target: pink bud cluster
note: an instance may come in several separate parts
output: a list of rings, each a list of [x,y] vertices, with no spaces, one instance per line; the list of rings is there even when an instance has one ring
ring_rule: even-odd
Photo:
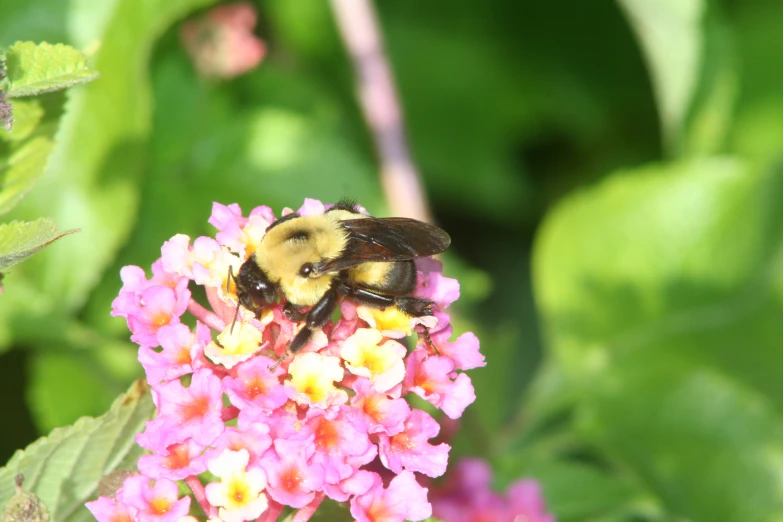
[[[259,65],[266,53],[266,45],[252,33],[257,23],[257,15],[255,7],[250,2],[217,5],[200,18],[186,22],[181,28],[181,38],[184,48],[191,58],[199,74],[205,77],[231,78],[247,73]]]
[[[547,513],[538,482],[526,478],[510,484],[504,496],[491,490],[492,472],[488,463],[479,459],[465,458],[451,469],[443,486],[433,491],[432,502],[435,517],[446,522],[474,522],[478,521],[507,522],[555,522],[555,517]]]
[[[476,336],[468,332],[452,340],[452,327],[445,309],[459,297],[459,283],[442,275],[440,261],[417,259],[418,285],[414,295],[433,300],[438,306],[434,316],[413,319],[392,308],[381,310],[365,308],[345,299],[338,319],[317,330],[299,354],[285,357],[287,346],[302,325],[285,319],[281,302],[264,310],[258,317],[238,305],[234,284],[227,280],[256,249],[275,216],[268,207],[257,207],[245,218],[238,205],[215,205],[209,222],[219,230],[215,238],[176,236],[162,246],[162,257],[153,264],[150,280],[139,267],[127,266],[120,271],[124,285],[113,304],[113,315],[126,318],[152,390],[157,416],[136,439],[149,453],[138,461],[139,474],[129,478],[115,496],[87,504],[99,521],[181,521],[188,512],[191,496],[178,497],[176,481],[185,481],[208,519],[230,522],[275,520],[285,505],[300,510],[293,520],[306,521],[325,497],[348,504],[355,520],[383,522],[427,519],[433,512],[419,474],[435,478],[445,473],[450,446],[433,442],[441,427],[429,413],[410,406],[404,396],[417,395],[454,420],[476,399],[470,379],[463,371],[485,365]],[[421,338],[410,353],[400,340],[418,330],[426,324],[437,353]],[[189,284],[203,285],[211,311],[191,297]],[[299,215],[322,214],[327,207],[318,201],[306,200]],[[194,328],[181,321],[186,310],[196,318]]]

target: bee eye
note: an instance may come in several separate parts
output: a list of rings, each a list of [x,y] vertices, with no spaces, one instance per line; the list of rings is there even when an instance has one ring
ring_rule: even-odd
[[[303,277],[308,277],[312,271],[313,267],[312,268],[312,264],[308,263],[302,266],[300,270],[299,275]]]

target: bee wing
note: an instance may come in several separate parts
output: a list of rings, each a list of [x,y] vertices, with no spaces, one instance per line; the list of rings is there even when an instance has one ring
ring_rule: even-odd
[[[408,218],[369,218],[342,220],[339,225],[347,232],[348,240],[343,255],[333,260],[327,261],[317,269],[323,273],[339,271],[366,262],[386,262],[408,260],[440,253],[447,249],[451,240],[448,234],[436,226]]]

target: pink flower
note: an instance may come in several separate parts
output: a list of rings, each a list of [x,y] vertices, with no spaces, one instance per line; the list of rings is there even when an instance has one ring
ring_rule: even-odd
[[[193,376],[189,388],[184,388],[180,382],[176,380],[153,387],[153,392],[162,417],[168,427],[175,427],[182,437],[191,437],[200,444],[209,445],[223,432],[224,426],[221,416],[222,408],[222,388],[220,379],[206,370],[198,370]]]
[[[126,318],[152,389],[157,415],[137,437],[138,444],[152,452],[139,458],[138,467],[143,474],[128,482],[116,499],[101,499],[88,505],[99,520],[122,522],[142,520],[192,522],[203,518],[185,515],[191,498],[177,499],[175,480],[185,481],[209,521],[241,522],[276,517],[284,505],[300,509],[299,518],[309,518],[325,497],[349,503],[356,520],[389,521],[427,518],[431,512],[426,489],[415,482],[414,471],[435,477],[445,472],[450,446],[430,443],[441,428],[429,414],[410,407],[403,394],[418,394],[455,419],[474,398],[471,380],[461,371],[485,365],[476,337],[467,332],[453,341],[449,314],[443,309],[459,296],[459,284],[442,276],[439,261],[416,259],[419,276],[416,295],[436,301],[434,315],[413,319],[392,306],[382,310],[363,307],[346,297],[332,321],[313,331],[309,341],[294,355],[287,353],[292,340],[302,327],[302,321],[289,321],[283,312],[286,297],[256,313],[238,305],[236,278],[241,267],[262,243],[267,229],[276,219],[269,207],[257,207],[245,216],[239,206],[215,204],[209,222],[217,228],[216,238],[176,235],[164,244],[149,279],[139,266],[122,268],[123,287],[113,304],[113,314]],[[217,40],[241,26],[249,33],[247,6],[223,6],[208,13],[203,24],[218,23]],[[519,485],[517,504],[501,504],[504,511],[535,512],[537,496],[528,485]],[[409,353],[400,338],[419,333],[427,325],[439,355],[419,337],[416,350]],[[308,198],[297,212],[301,216],[318,216],[331,206]],[[204,287],[191,298],[188,285]],[[180,319],[187,310],[194,318]]]
[[[261,460],[261,466],[266,471],[268,478],[268,492],[274,500],[283,504],[298,508],[306,505],[312,501],[315,496],[315,492],[322,488],[324,481],[324,468],[318,464],[310,464],[309,459],[315,449],[312,440],[303,442],[279,439],[274,442],[274,451],[267,452]]]
[[[158,479],[152,487],[150,479],[142,475],[128,477],[118,495],[124,503],[137,510],[137,519],[141,522],[176,522],[187,514],[190,506],[190,497],[184,497],[178,500],[178,488],[175,482],[167,479]]]
[[[449,341],[452,335],[452,327],[449,323],[436,332],[430,332],[431,340],[442,356],[450,358],[454,363],[454,370],[468,370],[485,366],[486,364],[484,356],[479,352],[479,339],[471,332],[467,332],[461,335],[454,341]],[[439,319],[438,325],[440,329],[445,320]],[[436,312],[436,316],[441,314]]]
[[[433,509],[427,499],[427,489],[420,486],[411,472],[403,471],[391,481],[388,488],[384,489],[379,476],[375,483],[367,493],[355,497],[351,502],[351,513],[358,522],[402,522],[406,520],[417,521],[424,520],[430,517]]]
[[[145,369],[147,380],[150,384],[156,384],[168,381],[193,372],[195,367],[203,366],[203,348],[211,341],[211,333],[207,326],[198,321],[195,336],[186,325],[180,323],[172,325],[165,325],[158,330],[157,337],[163,350],[157,351],[147,346],[139,347],[139,361]]]
[[[456,279],[444,277],[442,274],[442,262],[431,258],[416,259],[417,268],[419,271],[418,284],[414,295],[432,300],[437,304],[440,309],[444,309],[458,299],[460,290],[459,283]]]
[[[427,441],[437,435],[440,429],[436,421],[426,412],[413,408],[409,417],[405,423],[404,431],[391,436],[381,433],[379,437],[379,455],[382,463],[388,468],[399,475],[404,469],[423,473],[431,477],[438,477],[445,472],[450,447],[446,444],[431,445]]]
[[[248,452],[249,458],[249,466],[256,466],[260,458],[271,446],[272,440],[269,434],[269,428],[266,424],[256,423],[241,430],[233,427],[227,427],[221,435],[213,444],[214,449],[207,451],[207,460],[214,458],[216,454],[219,455],[225,449],[235,451],[244,450]]]
[[[212,215],[209,219],[209,223],[219,230],[216,236],[217,241],[220,245],[228,247],[232,252],[245,256],[255,251],[268,226],[275,220],[270,207],[257,207],[248,218],[243,218],[239,205],[235,204],[225,206],[214,202]]]
[[[519,480],[508,487],[507,497],[509,505],[509,519],[513,521],[523,520],[527,520],[531,522],[555,522],[555,517],[546,512],[544,500],[541,494],[541,489],[539,485],[535,480]]]
[[[252,4],[243,2],[218,6],[212,9],[200,20],[190,21],[183,25],[181,33],[182,42],[200,74],[207,77],[229,78],[243,74],[254,68],[259,64],[266,52],[263,42],[254,36],[252,31],[256,24],[256,14]]]
[[[285,372],[279,366],[273,373],[268,369],[275,363],[272,359],[262,356],[257,356],[233,368],[233,377],[229,376],[223,379],[223,385],[232,404],[242,409],[257,407],[267,410],[273,410],[285,404],[288,398],[285,386],[279,381]]]
[[[137,267],[125,267],[123,274],[124,285],[119,295],[112,303],[112,315],[126,318],[129,328],[132,333],[131,340],[139,344],[154,347],[158,346],[157,332],[162,326],[180,323],[179,318],[187,308],[190,293],[187,288],[187,279],[179,278],[175,282],[169,278],[156,274],[153,279],[159,279],[168,284],[155,284],[151,281],[146,281],[143,271]]]
[[[371,443],[367,433],[358,430],[348,418],[348,407],[340,407],[336,416],[330,418],[322,413],[316,413],[307,422],[314,434],[315,452],[312,457],[312,462],[319,464],[324,468],[326,483],[335,484],[351,476],[358,467],[373,460],[377,453],[377,447]]]
[[[463,373],[458,374],[452,379],[454,367],[454,362],[447,357],[431,356],[424,350],[416,350],[408,358],[408,363],[403,389],[407,391],[412,391],[441,410],[452,419],[457,419],[461,416],[465,408],[475,400],[475,393],[469,377]]]
[[[181,480],[189,476],[203,473],[206,469],[206,462],[202,456],[203,446],[197,443],[192,438],[185,441],[169,445],[164,452],[140,456],[138,463],[139,470],[148,477],[157,479],[162,478]]]
[[[324,490],[327,496],[335,501],[342,502],[349,500],[352,496],[363,495],[372,487],[379,478],[378,474],[365,470],[360,469],[355,471],[352,475],[342,480],[335,484],[325,483]]]
[[[86,506],[99,522],[132,522],[138,519],[136,517],[137,510],[114,498],[101,497],[95,501],[87,502]]]
[[[351,400],[353,407],[350,411],[353,416],[363,423],[368,433],[384,433],[388,435],[394,435],[402,431],[410,414],[411,410],[406,401],[400,398],[392,399],[386,394],[377,393],[371,383],[364,379],[357,379],[353,386],[356,394]]]
[[[435,517],[450,522],[472,522],[480,520],[503,522],[554,522],[554,517],[546,512],[543,499],[538,484],[531,480],[521,480],[511,484],[504,496],[491,490],[492,475],[490,466],[484,460],[467,458],[461,461],[448,476],[444,486],[434,491],[432,502]]]

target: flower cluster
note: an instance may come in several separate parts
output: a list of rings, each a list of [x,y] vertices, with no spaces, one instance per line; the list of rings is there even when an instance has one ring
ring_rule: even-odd
[[[259,317],[238,305],[235,286],[230,277],[255,250],[275,217],[269,207],[258,207],[244,218],[238,205],[214,205],[210,223],[217,228],[216,238],[177,235],[163,245],[161,258],[154,263],[150,280],[141,268],[129,265],[121,270],[123,287],[113,304],[113,315],[126,318],[159,413],[136,439],[149,453],[138,461],[139,474],[129,478],[115,496],[87,504],[98,520],[178,521],[188,513],[191,497],[178,498],[176,481],[185,481],[210,521],[275,520],[285,505],[299,509],[296,520],[307,520],[325,497],[348,504],[356,521],[424,520],[433,510],[418,474],[436,478],[445,472],[450,448],[446,443],[433,443],[441,428],[431,414],[410,406],[404,396],[414,393],[454,420],[476,399],[470,379],[463,371],[485,365],[476,336],[467,332],[453,340],[449,316],[444,310],[460,295],[457,281],[442,276],[440,263],[430,258],[417,260],[418,284],[414,295],[437,303],[434,316],[411,318],[393,307],[382,310],[363,307],[345,299],[341,304],[339,318],[316,331],[298,354],[286,357],[286,348],[303,324],[286,320],[281,303],[265,308]],[[420,338],[411,352],[400,341],[428,326],[432,345]],[[299,215],[319,215],[328,208],[318,201],[306,200]],[[203,286],[211,311],[191,298],[189,283]],[[180,320],[186,311],[197,319],[193,328]]]
[[[241,75],[255,68],[262,60],[266,53],[266,45],[252,33],[257,23],[256,11],[252,4],[245,2],[219,5],[209,10],[201,19],[188,21],[182,26],[181,37],[185,49],[192,59],[197,70],[203,77],[230,78]]]
[[[466,458],[462,460],[450,471],[444,486],[433,491],[432,502],[435,518],[449,522],[473,522],[477,521],[510,522],[554,522],[556,518],[547,513],[538,483],[533,480],[525,479],[514,482],[508,488],[505,495],[496,494],[491,488],[492,475],[490,466],[483,460]]]

